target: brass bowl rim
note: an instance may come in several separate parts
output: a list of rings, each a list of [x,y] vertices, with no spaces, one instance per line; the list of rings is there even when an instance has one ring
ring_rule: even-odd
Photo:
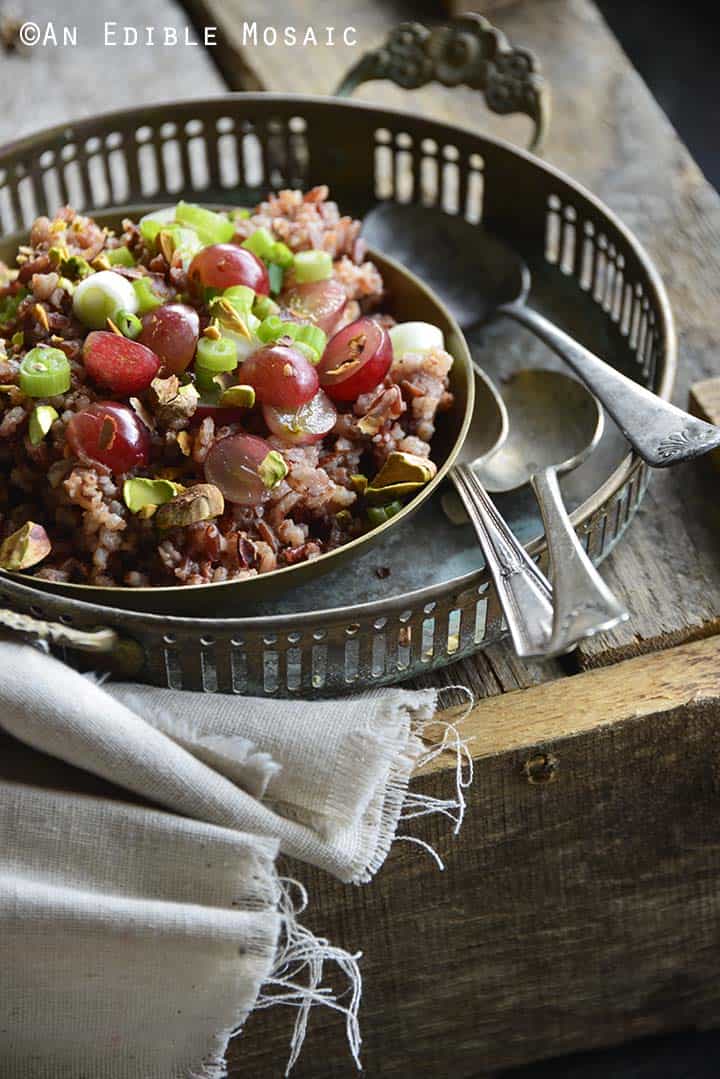
[[[342,622],[362,609],[363,616],[377,616],[406,603],[428,603],[452,590],[457,595],[472,587],[482,588],[490,579],[487,567],[415,591],[366,604],[349,605],[309,612],[293,612],[276,615],[212,619],[162,614],[112,607],[78,599],[60,590],[33,587],[25,582],[33,579],[0,571],[3,585],[26,595],[59,604],[75,605],[106,620],[149,621],[168,626],[213,629],[235,627],[249,630],[317,623],[318,618],[328,622]],[[477,132],[468,127],[428,117],[428,125],[493,145],[524,160],[574,190],[617,229],[644,269],[658,305],[664,340],[660,377],[654,391],[661,399],[670,400],[677,372],[677,336],[673,314],[663,281],[644,245],[606,203],[567,173],[531,152],[493,134]],[[98,123],[125,120],[130,116],[147,117],[158,111],[169,113],[211,105],[243,103],[316,104],[392,117],[417,119],[417,114],[408,109],[378,107],[367,102],[316,95],[289,94],[273,92],[233,92],[196,98],[185,98],[128,109],[112,110],[49,127],[0,146],[0,153],[20,154],[35,149],[39,139],[66,139],[77,136],[85,127],[93,130]],[[588,519],[611,497],[643,470],[643,461],[631,449],[601,486],[572,512],[571,519],[576,526]],[[547,548],[542,535],[527,543],[526,548],[532,556],[541,555]],[[100,590],[100,586],[76,585],[77,589]],[[175,591],[188,590],[188,586],[170,586]],[[467,348],[462,331],[459,338]]]

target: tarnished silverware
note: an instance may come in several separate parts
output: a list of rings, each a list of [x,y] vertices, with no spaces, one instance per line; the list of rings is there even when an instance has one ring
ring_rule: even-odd
[[[509,434],[503,445],[490,457],[476,463],[473,467],[489,492],[509,491],[531,483],[541,509],[549,555],[549,575],[553,590],[554,617],[548,648],[552,653],[563,653],[585,638],[609,629],[628,618],[628,612],[612,593],[592,563],[576,533],[563,502],[557,477],[578,467],[599,443],[604,425],[602,409],[594,396],[578,381],[559,372],[535,369],[516,372],[502,387],[501,394],[509,415]]]
[[[388,201],[374,208],[364,221],[364,234],[373,245],[409,266],[440,295],[464,330],[501,314],[523,324],[568,364],[573,371],[598,398],[641,458],[653,467],[662,468],[700,456],[720,445],[720,428],[693,417],[616,370],[527,303],[532,281],[530,271],[520,256],[508,244],[489,231],[458,216],[417,204],[400,204]],[[449,272],[461,256],[461,273]]]

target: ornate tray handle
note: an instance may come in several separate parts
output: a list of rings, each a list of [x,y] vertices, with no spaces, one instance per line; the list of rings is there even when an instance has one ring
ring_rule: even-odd
[[[464,85],[483,92],[487,107],[498,114],[523,113],[533,120],[534,130],[529,149],[538,151],[546,134],[550,116],[550,99],[549,86],[541,74],[538,61],[530,51],[511,47],[504,34],[479,15],[470,14],[431,28],[416,22],[401,23],[391,31],[380,48],[364,54],[347,74],[335,91],[336,96],[349,97],[360,84],[374,80],[387,79],[404,89],[416,89],[434,81],[449,87]]]

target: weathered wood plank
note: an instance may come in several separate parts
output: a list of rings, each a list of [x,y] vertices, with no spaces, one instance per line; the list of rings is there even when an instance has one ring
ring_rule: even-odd
[[[436,846],[449,870],[441,874],[410,845],[400,843],[370,888],[348,888],[292,864],[287,870],[308,885],[312,902],[304,917],[315,930],[353,950],[362,948],[365,994],[361,1011],[365,1074],[393,1079],[480,1076],[542,1057],[608,1045],[659,1032],[720,1024],[720,846],[717,823],[719,758],[715,733],[720,716],[719,641],[696,644],[567,679],[562,689],[538,687],[481,705],[470,724],[481,741],[463,832],[453,841],[445,820],[416,821],[413,831]],[[285,1059],[292,1018],[257,1012],[230,1050],[230,1076],[275,1079]],[[343,1079],[351,1073],[341,1018],[319,1012],[311,1018],[306,1046],[295,1071],[299,1079]],[[434,772],[419,779],[417,789],[442,798],[451,794],[448,772]],[[528,769],[528,762],[541,755],[554,759],[553,769]],[[585,728],[583,709],[593,708],[592,729]],[[608,692],[607,723],[600,702]]]
[[[193,26],[181,7],[170,0],[154,0],[151,13],[142,0],[124,0],[121,6],[111,0],[98,0],[90,6],[85,0],[66,0],[59,6],[55,0],[36,0],[22,8],[22,17],[34,21],[44,34],[50,23],[59,44],[54,48],[52,40],[21,52],[0,52],[0,94],[5,106],[0,117],[0,141],[7,141],[51,125],[89,116],[98,112],[222,92],[224,86],[208,51],[199,45],[104,46],[104,24],[108,22],[140,28],[150,23],[156,27],[171,27],[181,34],[185,25]],[[63,27],[77,28],[77,46],[62,45]],[[122,41],[122,31],[115,30],[117,40]]]
[[[720,332],[720,198],[706,182],[642,80],[589,0],[545,0],[541,3],[519,3],[493,12],[493,20],[515,42],[535,50],[554,90],[554,113],[546,151],[548,159],[569,171],[607,201],[646,244],[668,286],[679,329],[681,362],[675,400],[685,403],[688,383],[716,372]],[[720,627],[720,564],[715,555],[720,513],[703,469],[693,465],[657,473],[640,514],[606,566],[609,583],[631,610],[630,623],[584,644],[577,655],[580,666],[590,667],[713,633]],[[299,51],[281,47],[243,49],[239,34],[243,20],[302,25],[320,21],[321,6],[292,0],[288,3],[232,0],[189,0],[192,10],[222,27],[225,49],[224,71],[235,87],[242,88],[244,76],[237,60],[252,64],[260,83],[273,90],[297,91],[300,70]],[[409,96],[383,82],[362,87],[357,96],[386,105],[398,104],[523,141],[527,127],[524,118],[504,120],[479,109],[477,93],[430,86]],[[356,24],[361,49],[377,46],[390,25],[408,16],[423,17],[417,6],[397,2],[350,4],[349,0],[334,7],[333,22]],[[339,46],[316,53],[316,63],[302,65],[303,90],[327,93],[361,51]]]

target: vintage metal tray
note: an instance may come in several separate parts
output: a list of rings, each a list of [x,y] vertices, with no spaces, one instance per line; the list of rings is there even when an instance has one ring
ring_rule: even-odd
[[[623,372],[668,398],[675,373],[675,336],[665,291],[646,253],[610,210],[572,180],[531,155],[502,142],[412,114],[333,99],[237,94],[116,113],[50,130],[0,149],[0,226],[6,239],[23,232],[35,216],[68,201],[78,208],[117,212],[130,203],[166,203],[182,197],[218,204],[254,202],[269,189],[327,183],[344,209],[360,216],[380,199],[414,200],[483,222],[513,244],[531,264],[535,284],[531,301]],[[213,618],[176,617],[118,610],[39,591],[31,584],[0,576],[0,622],[59,647],[71,662],[99,667],[105,659],[126,675],[151,683],[187,688],[270,695],[338,693],[408,677],[481,649],[505,632],[493,590],[471,531],[445,522],[437,496],[349,565],[263,605],[217,610]],[[479,19],[465,19],[431,33],[420,27],[399,28],[385,48],[359,64],[347,84],[385,75],[406,87],[433,79],[479,86],[496,112],[525,111],[543,131],[547,97],[532,59]],[[645,491],[649,472],[610,423],[598,452],[563,485],[576,526],[595,562],[604,558],[626,529]],[[493,378],[530,363],[556,366],[544,347],[514,325],[500,323],[471,335],[470,345],[477,361]],[[530,495],[501,497],[501,508],[535,558],[546,557],[541,524]]]

